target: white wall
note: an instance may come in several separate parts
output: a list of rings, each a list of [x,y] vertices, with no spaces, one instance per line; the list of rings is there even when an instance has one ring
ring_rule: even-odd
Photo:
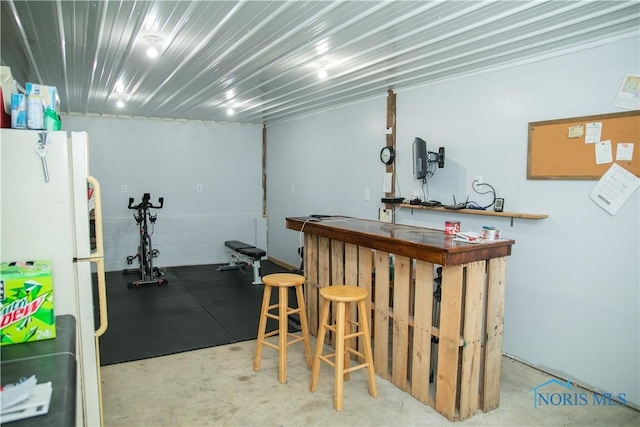
[[[346,214],[371,219],[377,219],[377,210],[382,192],[384,168],[379,160],[379,150],[385,143],[386,99],[384,95],[379,99],[359,104],[356,108],[335,110],[303,120],[294,121],[286,125],[267,128],[267,206],[269,221],[268,239],[270,255],[293,265],[299,265],[300,261],[296,249],[302,245],[298,234],[285,229],[285,217],[315,214]],[[369,189],[370,199],[364,201],[364,192]]]
[[[223,124],[67,116],[62,117],[64,130],[84,130],[88,132],[90,143],[90,172],[100,181],[103,195],[103,204],[106,269],[110,271],[128,268],[125,257],[136,254],[138,243],[138,229],[132,215],[134,211],[127,209],[129,196],[138,204],[144,192],[149,192],[154,205],[161,195],[165,201],[163,209],[155,211],[157,220],[152,238],[153,246],[161,252],[153,265],[161,267],[221,263],[229,261],[229,251],[224,245],[224,240],[240,240],[266,249],[266,219],[262,219],[262,130],[260,126],[246,126]],[[203,192],[196,192],[196,184],[202,184]],[[123,185],[127,185],[127,194],[120,191]]]
[[[616,216],[610,216],[587,197],[596,181],[535,181],[526,179],[527,145],[527,126],[529,122],[622,111],[612,105],[626,72],[640,73],[640,42],[638,38],[526,65],[397,92],[397,169],[401,195],[408,197],[421,188],[412,177],[411,144],[416,135],[428,141],[430,151],[446,146],[446,164],[429,182],[430,198],[446,202],[467,197],[480,203],[491,200],[472,192],[471,183],[476,174],[495,187],[499,197],[505,198],[505,210],[549,214],[548,220],[515,220],[512,228],[508,219],[445,213],[399,211],[396,222],[443,229],[445,219],[460,219],[465,230],[479,230],[484,224],[500,227],[504,236],[516,240],[508,265],[504,339],[504,352],[584,385],[615,394],[624,393],[630,404],[640,405],[640,268],[640,192],[636,192]],[[315,213],[342,214],[365,218],[377,218],[384,168],[377,155],[384,144],[386,93],[381,98],[268,128],[268,232],[270,256],[297,264],[296,248],[300,245],[299,234],[285,229],[285,217]],[[363,201],[364,188],[371,189],[371,201]],[[290,195],[290,186],[295,186],[295,195]]]

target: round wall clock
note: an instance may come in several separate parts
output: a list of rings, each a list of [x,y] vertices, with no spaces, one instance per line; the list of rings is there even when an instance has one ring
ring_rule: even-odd
[[[394,161],[395,157],[395,150],[390,146],[386,146],[384,147],[383,147],[380,153],[380,159],[384,164],[388,165],[392,163]]]

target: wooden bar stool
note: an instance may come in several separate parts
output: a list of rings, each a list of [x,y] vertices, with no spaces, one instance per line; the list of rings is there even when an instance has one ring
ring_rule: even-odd
[[[264,276],[262,280],[264,284],[264,289],[257,341],[257,346],[253,366],[253,371],[258,371],[260,367],[263,344],[275,349],[279,352],[279,383],[287,383],[287,349],[289,345],[302,341],[304,342],[306,359],[308,368],[311,368],[311,352],[307,319],[302,287],[305,280],[303,276],[289,273],[278,273]],[[288,315],[299,313],[301,328],[301,334],[288,333]],[[298,308],[294,309],[288,306],[288,289],[295,286]],[[279,328],[266,334],[267,317],[278,320]],[[279,289],[279,302],[270,306],[271,291],[274,287]],[[279,335],[279,340],[277,345],[266,341],[265,339],[275,335]],[[277,314],[270,313],[273,309],[277,309]],[[294,338],[289,341],[289,337]]]
[[[369,392],[371,396],[377,397],[377,391],[368,322],[368,317],[365,307],[365,303],[368,293],[366,289],[350,285],[342,286],[338,285],[321,288],[319,294],[323,300],[320,317],[320,321],[312,372],[310,391],[315,392],[317,387],[321,359],[335,368],[334,385],[334,408],[338,411],[343,410],[343,381],[349,379],[349,373],[355,370],[367,367],[368,372]],[[323,355],[322,352],[327,329],[336,334],[336,348],[334,353]],[[349,303],[357,303],[358,322],[353,322],[346,318],[348,311]],[[364,346],[363,353],[351,348],[350,341],[359,336],[364,336]],[[336,304],[336,324],[328,324],[329,309],[331,301]],[[364,363],[350,367],[350,353],[364,359]],[[359,331],[351,333],[351,325],[359,326]]]

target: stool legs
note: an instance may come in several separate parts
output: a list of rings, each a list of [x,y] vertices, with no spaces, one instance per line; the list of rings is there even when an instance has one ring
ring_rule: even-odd
[[[259,323],[259,327],[258,331],[256,352],[254,357],[253,368],[254,371],[258,371],[260,368],[263,345],[263,342],[265,338],[265,333],[267,320],[267,316],[269,308],[272,287],[265,285],[263,293],[263,297],[260,316]]]
[[[310,392],[316,392],[320,366],[320,358],[322,353],[326,332],[325,325],[328,319],[329,307],[329,301],[325,300],[322,303],[319,327],[317,336],[315,353],[313,361],[312,376],[310,387]]]
[[[279,346],[278,350],[279,358],[279,382],[284,384],[287,380],[287,356],[288,344],[287,346],[288,338],[288,317],[287,313],[288,309],[288,288],[284,287],[279,287],[279,306],[278,310],[279,328]]]
[[[348,365],[348,361],[344,360],[349,358],[349,354],[345,350],[345,312],[345,302],[337,302],[336,313],[336,352],[334,360],[335,364],[334,381],[334,407],[337,411],[341,411],[343,408],[343,387],[346,374],[344,373],[345,365]]]
[[[335,325],[328,325],[328,321],[330,301],[325,299],[322,304],[319,327],[313,364],[310,391],[315,392],[317,388],[321,359],[333,365],[335,369],[334,376],[334,408],[338,411],[343,410],[344,386],[344,381],[349,379],[350,371],[366,367],[368,372],[369,392],[372,397],[377,397],[377,390],[371,345],[371,341],[365,305],[363,300],[357,302],[359,323],[360,329],[357,333],[351,333],[350,324],[346,317],[349,304],[341,301],[334,301],[336,319]],[[323,355],[322,352],[327,328],[336,333],[336,346],[334,355]],[[358,352],[351,347],[351,340],[360,335],[364,335],[364,354]],[[350,357],[351,353],[364,356],[365,362],[350,369]],[[333,356],[333,363],[328,359]]]
[[[365,358],[365,363],[368,364],[367,368],[368,374],[369,390],[371,397],[377,397],[377,387],[375,379],[375,370],[373,360],[371,345],[371,340],[368,322],[368,318],[366,310],[366,306],[364,300],[358,301],[358,309],[360,321],[364,335],[365,346],[364,350]]]
[[[288,291],[290,287],[286,286],[279,286],[278,299],[278,304],[270,305],[272,286],[265,285],[259,323],[256,351],[253,364],[253,370],[257,372],[260,368],[263,344],[278,350],[278,368],[279,373],[278,378],[279,382],[283,384],[287,382],[287,356],[288,346],[303,340],[307,365],[310,370],[312,361],[309,333],[303,294],[302,285],[295,286],[296,297],[298,304],[298,309],[290,309],[288,306]],[[301,334],[298,335],[288,332],[288,316],[295,313],[299,314],[301,326]],[[278,319],[278,330],[266,334],[267,318]],[[278,345],[265,341],[265,338],[278,334]],[[270,310],[278,308],[278,315],[270,313]],[[295,339],[289,340],[290,336]]]
[[[302,286],[296,286],[296,295],[298,308],[298,312],[301,325],[301,331],[303,339],[305,350],[305,355],[307,363],[307,366],[310,370],[312,366],[311,345],[310,347],[309,331],[307,319],[306,314],[306,307],[302,290]]]

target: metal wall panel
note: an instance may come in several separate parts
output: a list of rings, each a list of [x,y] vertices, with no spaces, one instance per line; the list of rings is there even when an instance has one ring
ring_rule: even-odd
[[[10,66],[15,79],[21,84],[32,82],[57,86],[63,113],[248,123],[273,123],[376,96],[384,96],[388,89],[402,89],[443,79],[528,62],[637,35],[640,28],[640,3],[634,1],[307,1],[29,1],[3,0],[1,4],[1,63]],[[145,53],[151,37],[159,38],[157,59],[148,58]],[[324,81],[315,74],[324,67],[330,75]],[[118,99],[126,103],[122,109],[115,106]],[[234,115],[226,114],[231,106]]]

